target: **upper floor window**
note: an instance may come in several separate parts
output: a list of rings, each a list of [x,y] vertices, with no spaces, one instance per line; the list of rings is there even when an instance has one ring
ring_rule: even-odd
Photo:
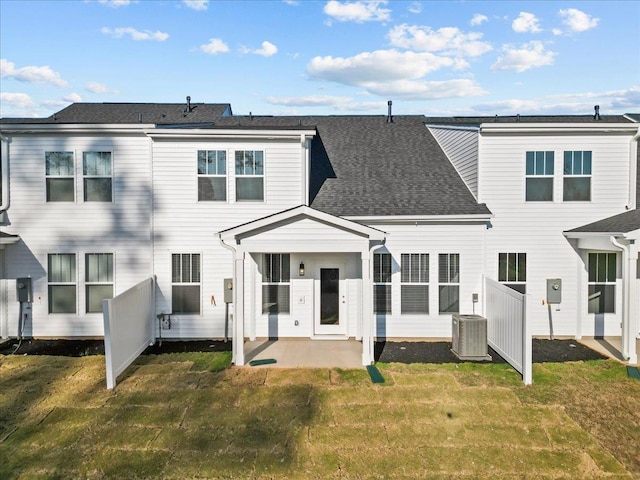
[[[615,313],[615,291],[617,267],[617,253],[589,253],[588,258],[588,313]]]
[[[439,254],[439,313],[459,313],[459,297],[460,275],[460,254]]]
[[[392,256],[388,253],[376,253],[374,256],[373,272],[374,294],[374,313],[392,313],[391,303],[392,293]]]
[[[46,202],[72,202],[76,199],[74,193],[75,187],[74,174],[75,170],[74,165],[74,156],[73,152],[45,152]]]
[[[112,202],[112,163],[111,152],[83,152],[83,178],[84,202]]]
[[[201,298],[200,291],[201,275],[200,254],[172,254],[172,312],[176,314],[200,314],[201,310]]]
[[[262,300],[263,304],[262,313],[290,313],[290,254],[264,254],[263,258],[262,275]]]
[[[526,294],[526,253],[499,253],[498,266],[498,281],[515,290],[523,294]]]
[[[85,255],[85,271],[86,313],[102,313],[102,300],[113,298],[114,280],[113,253],[94,253]]]
[[[564,151],[564,158],[563,201],[591,201],[591,182],[592,160],[592,151]]]
[[[429,314],[429,254],[401,254],[401,314]]]
[[[76,313],[76,285],[77,280],[76,275],[76,258],[75,254],[48,254],[48,301],[49,313]]]
[[[554,151],[526,151],[526,193],[525,197],[526,201],[553,201],[553,186],[554,164]]]
[[[226,157],[226,151],[220,150],[198,150],[197,154],[198,183],[198,201],[226,201],[227,197]]]
[[[243,150],[235,151],[236,194],[236,200],[241,201],[264,201],[264,151]]]

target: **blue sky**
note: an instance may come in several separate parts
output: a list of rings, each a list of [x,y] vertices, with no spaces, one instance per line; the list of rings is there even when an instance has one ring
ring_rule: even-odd
[[[394,113],[436,115],[549,114],[590,114],[598,103],[603,114],[640,112],[640,1],[529,2],[501,1],[337,1],[77,0],[56,1],[0,0],[0,115],[5,116],[47,116],[73,102],[183,102],[188,94],[193,102],[230,103],[235,114],[386,114],[387,100],[394,100]]]

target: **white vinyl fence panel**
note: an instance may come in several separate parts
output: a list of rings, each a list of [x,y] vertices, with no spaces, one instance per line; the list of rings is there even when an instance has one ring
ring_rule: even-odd
[[[143,281],[112,299],[103,300],[104,334],[106,366],[107,388],[111,389],[115,387],[117,377],[150,345],[155,344],[155,325],[154,321],[155,305],[155,278],[151,277]]]
[[[522,374],[523,382],[528,385],[532,383],[532,339],[527,320],[526,309],[526,296],[491,279],[485,277],[484,282],[485,302],[485,316],[487,320],[487,334],[488,344],[520,373]]]

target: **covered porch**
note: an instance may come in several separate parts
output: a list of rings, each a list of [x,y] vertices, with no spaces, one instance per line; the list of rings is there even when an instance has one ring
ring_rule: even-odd
[[[259,348],[275,350],[286,347],[290,340],[305,340],[308,357],[317,355],[331,360],[334,342],[343,342],[349,352],[356,344],[360,350],[359,365],[370,365],[373,361],[374,320],[373,315],[373,252],[384,245],[385,232],[321,212],[306,206],[299,206],[218,233],[221,244],[233,253],[233,364],[243,365],[255,357],[257,348],[252,342],[259,338],[266,338],[272,341]],[[294,362],[301,365],[306,362],[301,357]]]

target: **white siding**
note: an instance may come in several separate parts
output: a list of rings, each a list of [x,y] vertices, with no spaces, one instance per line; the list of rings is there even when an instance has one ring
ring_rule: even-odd
[[[440,146],[456,169],[458,173],[474,196],[478,197],[478,131],[441,127],[429,127],[430,131],[438,142]]]
[[[579,292],[585,285],[579,285],[579,271],[584,268],[579,256],[561,232],[623,212],[628,201],[629,171],[629,137],[618,135],[593,135],[588,136],[568,135],[507,136],[487,135],[481,137],[482,158],[480,168],[479,201],[485,203],[495,216],[487,233],[486,262],[485,268],[488,276],[497,280],[498,253],[527,253],[527,292],[530,296],[533,335],[548,335],[550,331],[550,316],[555,335],[577,335]],[[562,202],[563,168],[563,154],[565,150],[592,150],[592,200],[588,202]],[[554,151],[554,202],[525,202],[525,156],[527,151]],[[562,303],[549,309],[542,301],[546,298],[546,282],[547,278],[559,278],[563,280]],[[615,314],[606,316],[606,334],[620,334],[620,316]],[[583,335],[593,335],[593,314],[584,320]]]
[[[158,312],[171,312],[171,253],[201,253],[201,290],[202,302],[200,315],[174,315],[171,329],[162,332],[163,337],[176,338],[220,338],[224,336],[225,322],[225,305],[223,299],[223,279],[233,277],[233,253],[220,245],[218,232],[304,203],[304,191],[301,184],[302,172],[302,147],[299,140],[266,140],[262,141],[242,140],[233,141],[227,140],[158,140],[153,143],[154,166],[153,171],[154,195],[154,265],[158,287],[156,304]],[[197,202],[197,150],[225,150],[227,154],[227,202]],[[264,150],[265,188],[265,202],[235,202],[235,154],[236,150]],[[249,283],[250,277],[245,277],[245,284]]]
[[[103,332],[102,314],[85,314],[84,253],[113,253],[115,267],[115,294],[124,291],[151,273],[150,210],[151,192],[150,173],[150,142],[145,136],[59,136],[12,136],[10,147],[11,181],[11,207],[8,212],[9,226],[2,228],[8,233],[20,235],[22,241],[7,248],[6,255],[6,277],[10,279],[26,276],[32,276],[34,299],[32,320],[24,328],[27,335],[60,337],[75,336],[101,336]],[[75,253],[77,265],[77,314],[48,314],[47,253]],[[83,198],[82,169],[82,152],[91,150],[112,151],[113,203],[84,203]],[[76,202],[47,203],[45,195],[45,151],[74,151]],[[12,336],[17,334],[19,310],[12,281],[8,281],[8,334]]]

